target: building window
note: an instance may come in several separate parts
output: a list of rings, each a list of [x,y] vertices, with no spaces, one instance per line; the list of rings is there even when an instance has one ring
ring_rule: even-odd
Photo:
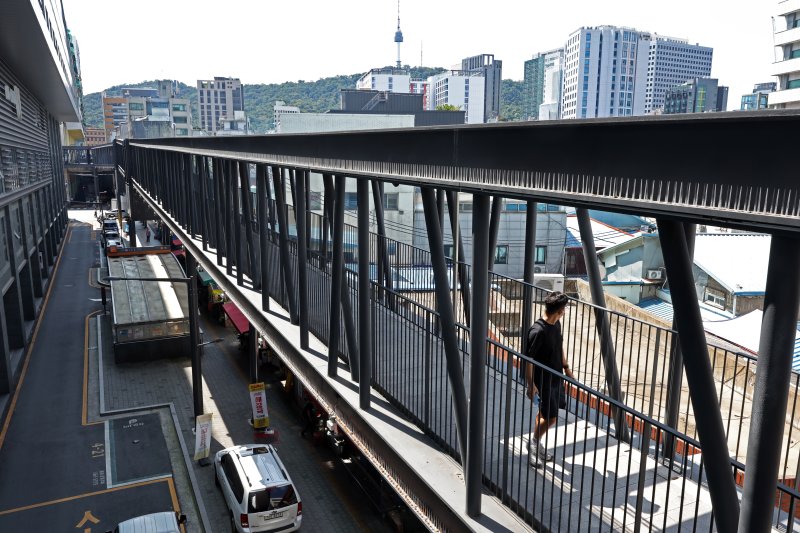
[[[184,104],[173,104],[172,106],[172,110],[174,111],[185,112],[186,110],[186,105]]]
[[[547,247],[543,245],[537,245],[535,248],[535,264],[546,264]]]
[[[509,249],[508,245],[499,245],[501,246],[496,246],[495,251],[494,264],[508,264],[508,255]]]
[[[346,210],[355,210],[358,208],[358,204],[357,193],[353,192],[345,192],[345,202],[344,206]]]
[[[726,300],[724,292],[714,289],[706,287],[704,297],[704,302],[719,308],[725,309]]]
[[[188,117],[184,116],[177,116],[173,117],[173,122],[177,124],[186,124],[188,120]]]
[[[396,211],[400,208],[398,207],[399,203],[399,193],[385,193],[383,199],[384,209],[388,211]]]
[[[184,128],[176,128],[175,132],[176,136],[188,136],[188,129]]]

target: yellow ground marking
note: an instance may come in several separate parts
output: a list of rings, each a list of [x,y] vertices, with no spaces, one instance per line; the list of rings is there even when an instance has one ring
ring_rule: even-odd
[[[89,355],[89,322],[92,317],[102,313],[98,310],[89,314],[85,318],[85,331],[84,354],[83,386],[82,397],[82,426],[101,424],[102,421],[88,423],[88,393]],[[100,352],[100,348],[98,344],[97,351],[98,355]]]
[[[171,478],[161,478],[159,479],[144,481],[138,483],[111,488],[93,492],[76,495],[20,507],[0,511],[0,516],[6,515],[38,508],[45,507],[57,504],[76,500],[134,488],[150,485],[167,481],[171,482]]]
[[[180,507],[176,490],[173,479],[174,478],[170,477],[166,479],[172,501],[173,507],[173,511],[178,514],[180,514]],[[185,525],[180,523],[180,528],[183,533],[185,533]]]
[[[49,300],[57,275],[61,260],[63,256],[63,246],[62,251],[58,256],[57,262],[54,266],[49,286],[39,315],[36,322],[36,325],[25,355],[25,359],[18,383],[1,430],[0,431],[0,448],[1,450],[20,394],[30,361],[30,356],[34,347]],[[71,226],[68,226],[67,233],[67,239],[71,238],[72,232]]]
[[[93,276],[93,272],[94,273],[99,270],[99,268],[95,269],[96,268],[90,268],[88,271],[88,285],[94,288],[102,289],[104,287],[96,282],[96,277],[98,276]]]

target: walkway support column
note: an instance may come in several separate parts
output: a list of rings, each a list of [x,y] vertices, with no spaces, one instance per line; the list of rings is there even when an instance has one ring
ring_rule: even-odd
[[[455,291],[460,284],[460,290],[466,325],[470,326],[470,285],[469,278],[465,263],[465,257],[462,234],[458,217],[458,205],[455,192],[451,191],[445,191],[447,201],[452,233],[454,238],[454,251],[457,247],[457,253],[454,253],[453,262],[453,286]],[[453,305],[455,308],[456,302],[454,299]],[[456,281],[456,270],[458,274]]]
[[[481,501],[483,462],[485,439],[486,383],[486,354],[488,322],[489,276],[488,266],[490,251],[490,228],[484,223],[489,215],[489,197],[484,194],[475,194],[473,198],[473,217],[472,226],[473,242],[472,265],[472,283],[473,287],[470,335],[470,384],[469,393],[467,458],[465,462],[466,500],[467,515],[478,517],[481,513]]]
[[[683,373],[683,359],[679,341],[676,335],[673,339],[669,363],[666,397],[665,418],[665,423],[673,429],[677,429],[679,417],[682,379]],[[696,232],[696,224],[682,223],[686,239],[689,256],[693,262]],[[664,457],[670,459],[674,458],[676,443],[673,435],[666,433],[664,437],[664,444],[663,453]],[[673,318],[672,331],[678,331]]]
[[[752,421],[750,427],[739,532],[744,533],[770,532],[774,508],[775,488],[779,471],[788,395],[791,377],[792,361],[800,300],[800,238],[772,234],[763,314],[752,405]]]
[[[267,202],[268,186],[266,178],[267,174],[267,166],[259,163],[256,167],[256,180],[257,196],[256,201],[257,217],[259,233],[259,248],[260,266],[259,270],[260,278],[260,286],[262,298],[262,310],[268,311],[270,306],[269,261],[269,253],[268,249],[269,235],[267,208]]]
[[[309,326],[308,319],[309,315],[307,291],[307,264],[308,260],[306,202],[306,170],[298,170],[294,172],[297,192],[296,197],[295,215],[297,238],[298,256],[297,260],[298,282],[299,323],[300,331],[300,343],[301,349],[307,349],[309,345]]]
[[[344,175],[337,175],[336,179],[335,192],[335,203],[331,205],[325,205],[326,211],[333,211],[333,250],[330,297],[330,314],[328,352],[328,368],[327,373],[329,377],[336,377],[339,351],[341,304],[344,290],[344,262],[343,255],[345,179]],[[334,186],[326,181],[326,192]]]
[[[701,446],[712,505],[715,510],[714,517],[718,531],[724,532],[737,531],[739,503],[731,468],[730,457],[720,412],[717,408],[718,400],[693,278],[692,265],[682,224],[673,220],[657,219],[659,234],[673,302],[675,321],[679,335],[691,400],[694,406],[714,406],[714,408],[695,408],[696,427]]]
[[[189,321],[191,352],[192,374],[192,383],[194,414],[195,418],[203,414],[202,365],[200,354],[200,343],[198,317],[197,282],[196,284],[197,266],[195,258],[187,249],[185,255],[187,271],[186,273],[189,280],[187,285],[189,313]]]
[[[434,277],[435,292],[441,327],[440,331],[444,345],[448,376],[455,413],[455,420],[459,449],[462,461],[466,461],[467,453],[466,446],[467,414],[467,403],[461,363],[461,356],[458,346],[458,340],[456,335],[454,314],[449,292],[449,285],[443,245],[442,230],[439,220],[435,194],[432,188],[422,187],[421,192],[428,236]]]
[[[287,216],[284,182],[281,178],[281,174],[282,170],[278,167],[272,167],[272,173],[278,219],[279,239],[279,245],[284,282],[286,292],[291,324],[298,324],[297,308],[295,300],[294,286],[292,282],[289,254]]]
[[[528,200],[527,204],[525,234],[524,263],[523,280],[525,284],[522,305],[521,341],[520,345],[523,352],[525,351],[525,343],[527,339],[527,333],[533,322],[532,311],[532,303],[535,291],[532,287],[534,281],[535,265],[537,207],[537,202]]]
[[[384,285],[389,291],[393,290],[392,279],[389,262],[388,246],[384,220],[384,198],[383,183],[373,179],[372,183],[373,201],[376,218],[378,234],[378,257],[381,268],[378,269],[377,276],[379,280],[382,275],[384,279]]]
[[[258,370],[258,332],[252,323],[250,323],[248,333],[248,355],[250,379],[250,383],[256,383],[259,381]]]
[[[357,182],[358,216],[358,281],[359,331],[359,401],[361,409],[366,410],[370,409],[370,390],[372,374],[372,321],[370,301],[370,290],[369,267],[370,263],[369,236],[369,179],[359,178]]]
[[[490,240],[489,245],[488,270],[491,272],[494,268],[497,244],[503,202],[503,198],[499,196],[494,196],[492,202],[489,229]],[[485,224],[485,219],[479,223]],[[475,219],[473,219],[473,224],[475,223]]]
[[[595,306],[595,323],[601,346],[601,353],[604,365],[606,383],[610,396],[619,402],[623,402],[614,346],[610,330],[610,326],[607,314],[605,310],[606,306],[592,230],[588,212],[585,208],[577,208],[576,212],[578,220],[583,252],[589,280],[592,302]],[[612,413],[617,434],[617,438],[626,442],[630,442],[630,433],[623,413],[617,408],[612,405]]]

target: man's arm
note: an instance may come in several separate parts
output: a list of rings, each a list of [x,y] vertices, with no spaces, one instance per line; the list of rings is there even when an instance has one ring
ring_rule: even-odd
[[[565,374],[572,379],[576,379],[573,374],[571,370],[570,366],[565,356],[563,354],[562,357],[562,365],[564,374]]]

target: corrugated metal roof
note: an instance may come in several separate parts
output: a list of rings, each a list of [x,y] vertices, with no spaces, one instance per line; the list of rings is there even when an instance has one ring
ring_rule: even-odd
[[[597,249],[607,248],[628,240],[635,236],[635,235],[623,231],[598,221],[594,219],[590,219],[592,231],[595,243]],[[565,247],[570,248],[581,247],[582,243],[576,215],[568,215],[566,223],[567,227],[566,243]]]
[[[713,313],[708,309],[700,305],[701,315],[704,321],[704,329],[718,337],[741,347],[757,355],[757,348],[759,344],[760,336],[761,311],[754,311],[746,315],[728,320],[720,320],[720,315]],[[669,322],[673,320],[674,311],[671,303],[655,298],[640,301],[639,307],[656,316]],[[792,361],[792,370],[800,373],[800,323],[798,321]]]
[[[111,281],[112,305],[115,325],[120,325],[188,319],[187,284],[180,282],[164,282],[138,281],[137,280]],[[173,253],[134,256],[108,257],[109,276],[127,278],[186,278],[184,273]]]
[[[761,234],[723,234],[697,234],[695,243],[694,260],[695,264],[706,272],[734,294],[751,293],[765,293],[766,277],[771,239],[769,235]]]

